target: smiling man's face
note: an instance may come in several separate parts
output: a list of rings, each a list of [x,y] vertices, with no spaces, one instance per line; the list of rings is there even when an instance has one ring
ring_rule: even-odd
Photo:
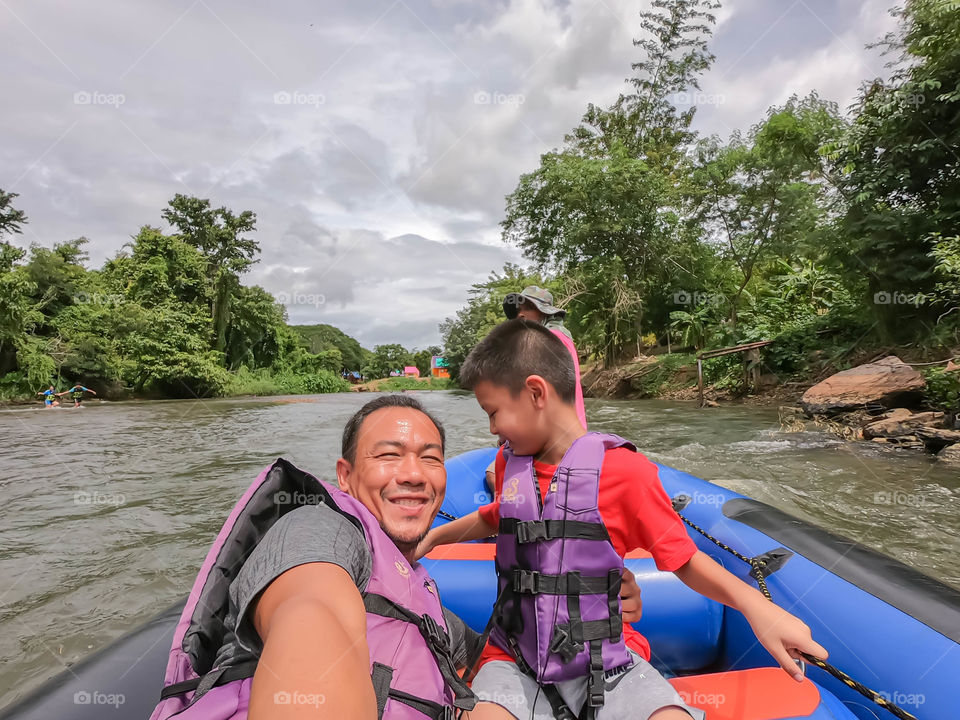
[[[337,475],[341,489],[363,503],[378,520],[382,528],[404,554],[410,556],[426,534],[443,500],[446,483],[446,474],[440,434],[433,422],[419,410],[402,407],[385,407],[374,412],[365,418],[357,434],[356,455],[353,463],[341,457],[337,463]]]

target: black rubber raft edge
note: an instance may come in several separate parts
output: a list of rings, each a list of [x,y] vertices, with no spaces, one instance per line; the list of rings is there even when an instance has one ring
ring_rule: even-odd
[[[173,635],[186,601],[184,599],[44,682],[39,686],[0,710],[0,720],[107,720],[114,718],[146,720],[159,701]],[[121,705],[90,703],[94,691],[103,695],[121,694],[125,697]],[[87,695],[87,702],[78,702],[77,693]]]
[[[960,642],[960,591],[883,554],[842,536],[824,530],[759,501],[746,498],[734,498],[724,503],[722,510],[726,517],[756,529],[839,577],[909,615],[955,642]]]

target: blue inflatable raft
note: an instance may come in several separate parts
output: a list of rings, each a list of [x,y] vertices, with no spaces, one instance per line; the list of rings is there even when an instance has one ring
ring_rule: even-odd
[[[803,522],[769,506],[671,468],[659,466],[660,479],[683,516],[702,531],[746,558],[763,557],[768,565],[766,583],[774,601],[808,623],[816,639],[830,651],[830,663],[921,720],[958,720],[960,703],[953,684],[960,675],[960,592],[881,554]],[[689,704],[705,709],[708,720],[783,720],[800,718],[882,720],[895,716],[822,670],[808,665],[806,681],[798,684],[781,671],[757,641],[742,615],[693,593],[670,573],[659,573],[650,557],[628,557],[626,564],[634,572],[642,592],[643,617],[635,626],[650,640],[653,664],[667,674]],[[147,718],[157,702],[174,627],[184,604],[180,603],[50,681],[0,714],[4,720]],[[496,593],[492,543],[440,547],[423,561],[440,587],[444,603],[478,631],[485,627]],[[448,484],[443,512],[458,517],[489,501],[483,475],[496,450],[483,448],[447,460]],[[689,532],[699,548],[746,582],[753,583],[750,565],[692,527]],[[104,697],[123,696],[123,703],[93,702],[93,689]]]

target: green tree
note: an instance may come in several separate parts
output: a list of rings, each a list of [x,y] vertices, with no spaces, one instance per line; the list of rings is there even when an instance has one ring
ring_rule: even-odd
[[[676,94],[698,88],[698,78],[714,59],[706,48],[718,4],[710,0],[654,0],[650,11],[641,13],[645,37],[634,42],[645,52],[642,60],[632,65],[629,91],[607,110],[589,106],[580,125],[566,138],[566,148],[543,155],[539,169],[522,177],[518,186],[507,199],[506,218],[502,225],[505,240],[519,244],[526,256],[552,272],[588,279],[605,276],[611,279],[603,292],[591,292],[591,316],[605,334],[595,345],[610,362],[630,350],[643,332],[646,310],[655,298],[663,298],[662,288],[681,278],[688,280],[696,272],[693,266],[703,254],[696,241],[698,232],[684,217],[683,187],[689,174],[688,150],[696,135],[690,128],[696,107],[677,108]],[[579,281],[573,289],[579,294],[585,289]],[[598,285],[586,284],[586,291],[599,290]]]
[[[18,265],[25,255],[24,251],[3,240],[3,235],[20,233],[22,224],[28,220],[23,212],[12,207],[12,202],[18,194],[5,192],[0,188],[0,377],[16,367],[17,348],[23,341],[28,330],[42,319],[42,315],[36,311],[29,298],[35,289],[29,279]]]
[[[12,205],[13,200],[18,197],[18,193],[9,193],[0,189],[0,237],[6,234],[18,234],[22,232],[22,225],[28,221],[24,211],[15,209]]]
[[[103,272],[107,286],[123,294],[125,298],[149,307],[171,303],[200,307],[207,307],[208,299],[205,259],[197,249],[176,236],[165,235],[158,229],[144,225],[135,237],[116,256],[105,264]]]
[[[318,353],[324,350],[335,348],[340,351],[343,362],[343,369],[350,371],[359,371],[367,365],[372,355],[370,351],[363,348],[357,340],[347,335],[337,328],[327,324],[319,324],[315,325],[296,325],[291,327],[304,341],[308,350],[312,353]]]
[[[248,210],[236,215],[225,207],[212,208],[209,200],[177,194],[162,213],[163,218],[179,231],[185,241],[197,248],[206,260],[206,274],[210,291],[210,313],[213,325],[214,349],[221,353],[226,352],[228,326],[230,322],[231,303],[240,286],[239,278],[257,261],[255,257],[260,251],[257,242],[242,235],[255,229],[256,215]]]
[[[893,59],[894,70],[889,80],[877,79],[864,85],[849,132],[832,150],[850,206],[842,224],[847,239],[836,248],[849,276],[868,278],[865,301],[871,307],[885,339],[903,338],[930,329],[938,311],[929,305],[884,303],[893,293],[930,293],[935,283],[935,260],[930,255],[934,234],[947,238],[960,235],[960,173],[957,168],[957,149],[960,145],[960,57],[957,40],[960,35],[960,3],[940,0],[907,0],[899,11],[899,28],[882,42]]]
[[[25,254],[23,250],[0,240],[0,376],[12,371],[17,367],[17,351],[26,338],[28,333],[43,319],[42,313],[37,310],[31,297],[35,289],[26,273],[18,263],[22,260]]]
[[[281,356],[286,340],[290,333],[285,324],[285,311],[272,295],[259,286],[239,286],[233,299],[227,334],[226,350],[228,369],[235,370],[242,364],[252,369],[274,365]],[[296,339],[290,336],[291,345],[295,347]]]
[[[634,45],[643,49],[643,59],[631,65],[633,76],[627,79],[630,90],[620,96],[610,109],[602,109],[590,104],[580,124],[567,138],[568,146],[585,155],[604,158],[613,152],[615,143],[622,145],[631,156],[645,160],[650,166],[665,170],[668,174],[674,169],[682,170],[685,165],[684,149],[696,140],[696,135],[690,128],[696,112],[696,103],[682,109],[674,100],[684,93],[699,89],[699,77],[708,70],[714,59],[707,46],[716,20],[714,14],[721,4],[713,0],[652,0],[649,10],[640,13],[644,36],[634,40]]]
[[[945,238],[935,233],[932,238],[934,244],[930,254],[935,262],[935,270],[938,281],[934,289],[933,299],[939,312],[938,323],[954,312],[960,311],[960,236]],[[956,329],[959,324],[955,321],[952,341],[956,342],[960,334],[960,330]]]
[[[119,350],[124,369],[124,379],[135,392],[175,398],[207,397],[221,394],[229,379],[227,371],[223,369],[223,355],[209,349],[204,334],[210,320],[205,313],[171,305],[147,308],[137,304],[130,304],[124,308],[128,314],[127,331],[123,334]]]
[[[402,372],[404,367],[412,363],[412,355],[401,344],[394,344],[375,345],[372,357],[363,372],[364,375],[375,379],[389,376],[390,372],[395,371]]]
[[[84,247],[89,241],[82,237],[71,241],[56,244],[50,249],[34,244],[30,246],[29,259],[25,265],[24,270],[33,287],[31,295],[36,309],[43,312],[46,317],[52,317],[68,306],[78,301],[83,302],[89,300],[83,291],[86,284],[87,272],[84,264],[89,259]]]
[[[701,222],[732,271],[733,289],[730,298],[731,320],[735,331],[741,299],[757,272],[774,257],[794,258],[830,221],[829,209],[835,197],[830,184],[824,181],[823,160],[819,152],[821,147],[839,136],[843,124],[835,104],[822,101],[815,93],[803,99],[791,98],[785,106],[770,108],[766,119],[752,128],[745,138],[736,132],[726,146],[721,146],[715,138],[702,142],[698,149],[698,166],[693,178],[694,202]]]

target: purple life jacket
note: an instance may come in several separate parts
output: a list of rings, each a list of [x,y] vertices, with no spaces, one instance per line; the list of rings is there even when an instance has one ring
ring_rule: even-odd
[[[559,681],[588,677],[588,705],[595,709],[603,704],[604,672],[632,665],[632,659],[624,643],[622,615],[619,594],[624,563],[612,545],[598,508],[599,478],[606,450],[618,447],[636,448],[621,436],[588,432],[573,443],[565,454],[545,496],[541,497],[531,456],[515,456],[506,445],[504,479],[500,499],[500,520],[496,554],[499,592],[490,641],[513,655],[520,669],[537,680],[546,689]]]
[[[413,568],[383,531],[375,517],[356,499],[304,472],[281,458],[262,472],[232,510],[201,567],[175,631],[160,700],[150,719],[159,720],[175,717],[184,720],[243,720],[247,715],[257,657],[240,658],[228,667],[212,667],[224,639],[229,585],[266,531],[283,515],[301,505],[324,503],[345,516],[363,532],[372,557],[371,577],[364,591],[371,676],[378,703],[378,717],[390,720],[452,720],[455,708],[473,709],[476,699],[456,673],[437,588],[420,563]],[[322,709],[323,697],[279,692],[273,700],[278,704],[312,702]]]

